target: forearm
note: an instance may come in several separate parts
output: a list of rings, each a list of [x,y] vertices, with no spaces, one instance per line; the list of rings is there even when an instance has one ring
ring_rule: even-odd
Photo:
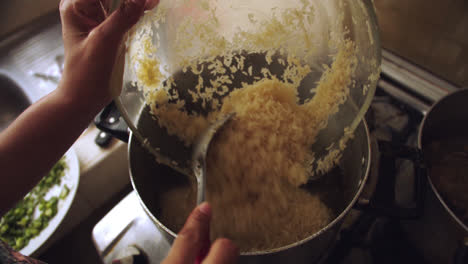
[[[4,213],[31,190],[34,185],[41,179],[76,140],[103,105],[90,101],[85,98],[79,99],[68,96],[58,89],[31,106],[24,112],[4,131],[0,135],[0,166],[1,170],[0,181],[2,188],[0,195],[0,216]],[[67,85],[64,81],[61,85]]]
[[[92,0],[61,0],[60,5],[60,11],[65,54],[64,73],[58,88],[50,95],[31,106],[23,113],[4,131],[0,135],[0,187],[0,215],[2,215],[19,200],[43,177],[79,136],[89,123],[102,107],[111,100],[112,95],[109,89],[111,75],[117,55],[124,56],[118,52],[122,40],[127,31],[136,23],[143,13],[146,5],[151,8],[159,1],[132,0],[124,1],[116,11],[108,15],[105,11],[102,1]]]

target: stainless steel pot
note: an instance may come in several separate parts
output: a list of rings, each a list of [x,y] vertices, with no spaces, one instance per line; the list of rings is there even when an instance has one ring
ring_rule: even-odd
[[[362,121],[355,131],[355,135],[346,149],[339,168],[344,173],[339,173],[338,169],[323,177],[320,181],[305,187],[313,191],[319,192],[324,201],[336,214],[335,219],[317,233],[293,244],[270,250],[254,252],[242,252],[239,262],[244,263],[314,263],[323,255],[335,240],[339,229],[345,217],[356,202],[366,182],[369,173],[371,152],[369,134],[366,123]],[[177,186],[191,184],[191,180],[165,166],[155,163],[152,155],[147,152],[132,134],[129,141],[129,160],[132,185],[136,191],[143,207],[148,215],[169,241],[173,241],[178,231],[168,228],[168,223],[163,223],[160,219],[161,208],[169,206],[193,208],[195,200],[188,202],[182,198],[176,199],[169,203],[163,203],[160,197]],[[151,116],[143,112],[140,118],[139,125],[144,126],[155,123]]]
[[[457,254],[461,257],[462,252],[466,252],[468,235],[468,228],[447,204],[434,182],[428,177],[429,186],[426,191],[426,198],[424,206],[424,214],[420,220],[416,221],[407,222],[405,226],[408,233],[415,246],[419,248],[427,258],[430,263],[465,263],[455,259]],[[463,89],[448,95],[435,103],[426,115],[420,127],[418,145],[424,156],[428,156],[428,147],[432,141],[463,135],[468,137],[468,89]],[[426,166],[430,168],[431,164],[428,160],[425,161]]]

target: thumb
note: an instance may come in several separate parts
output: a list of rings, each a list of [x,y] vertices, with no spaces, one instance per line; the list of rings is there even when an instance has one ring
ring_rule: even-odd
[[[211,216],[211,207],[206,201],[192,211],[181,231],[179,233],[166,259],[165,263],[194,263],[194,262],[200,254],[207,253],[202,251],[206,251],[210,244],[209,237],[209,228]]]
[[[123,0],[119,8],[115,11],[96,28],[92,31],[97,31],[96,35],[99,35],[108,40],[120,41],[128,30],[137,22],[142,15],[144,11],[146,2],[145,0]]]

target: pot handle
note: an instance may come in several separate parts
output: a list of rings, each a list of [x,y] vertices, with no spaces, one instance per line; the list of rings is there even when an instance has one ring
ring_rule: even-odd
[[[454,259],[454,264],[464,264],[468,263],[468,237],[465,237],[463,241],[460,244],[456,251]]]
[[[118,110],[114,101],[113,101],[103,109],[95,118],[94,123],[98,129],[124,142],[128,142],[129,136],[128,127],[126,123],[121,116],[120,112]]]
[[[376,187],[375,194],[370,200],[363,199],[359,199],[355,207],[356,209],[370,212],[378,216],[383,216],[402,219],[410,219],[419,218],[423,212],[426,183],[426,171],[423,163],[422,154],[419,149],[386,141],[378,141],[379,150],[381,154],[380,159],[378,183]],[[397,205],[395,197],[396,171],[396,163],[398,159],[403,159],[410,160],[414,166],[414,187],[413,191],[414,207],[404,207]]]

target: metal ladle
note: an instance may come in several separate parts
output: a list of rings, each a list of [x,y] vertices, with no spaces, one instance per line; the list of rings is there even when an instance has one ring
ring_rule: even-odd
[[[179,172],[190,177],[193,175],[196,177],[197,185],[197,205],[201,204],[205,199],[206,179],[206,157],[209,145],[212,139],[222,126],[236,114],[231,113],[214,122],[201,134],[193,145],[194,149],[191,162],[191,169],[180,165],[161,153],[159,149],[153,148],[132,123],[127,122],[129,127],[136,137],[148,151],[152,153],[157,162],[166,165]],[[124,109],[121,101],[119,97],[123,83],[123,78],[125,59],[124,60],[125,46],[122,42],[119,46],[118,54],[116,60],[111,76],[110,83],[111,92],[118,109]],[[120,111],[125,120],[130,120],[126,111]]]
[[[137,139],[143,144],[141,145],[153,155],[158,163],[167,166],[180,173],[189,177],[193,177],[195,176],[197,184],[197,205],[202,203],[205,199],[206,179],[206,158],[209,146],[213,138],[226,122],[234,116],[234,112],[220,118],[210,125],[208,127],[205,131],[200,134],[192,146],[191,157],[184,157],[182,154],[178,159],[178,161],[172,160],[169,156],[165,155],[160,151],[167,150],[172,147],[177,147],[176,145],[181,142],[169,141],[165,142],[166,144],[160,148],[155,148],[150,144],[148,140],[142,139]],[[154,123],[153,119],[146,117],[145,120],[149,120]],[[137,138],[142,136],[134,132],[134,134]],[[182,163],[180,162],[186,158],[186,162]]]
[[[205,200],[206,180],[206,158],[209,146],[213,138],[223,125],[234,116],[234,112],[219,119],[208,127],[206,131],[198,138],[194,145],[194,149],[192,161],[192,169],[197,181],[197,205],[201,204]]]

